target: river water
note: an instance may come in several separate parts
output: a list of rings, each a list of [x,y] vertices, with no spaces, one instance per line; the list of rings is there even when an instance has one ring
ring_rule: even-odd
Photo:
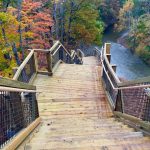
[[[111,52],[112,56],[111,63],[117,65],[117,75],[122,78],[128,80],[132,80],[137,79],[143,77],[150,76],[150,66],[146,65],[137,55],[133,54],[130,50],[126,48],[122,45],[117,42],[119,38],[125,34],[125,33],[118,34],[113,32],[113,28],[109,28],[105,33],[103,40],[103,42],[110,42],[111,44]]]

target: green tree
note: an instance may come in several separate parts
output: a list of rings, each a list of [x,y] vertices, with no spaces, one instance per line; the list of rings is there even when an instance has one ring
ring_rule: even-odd
[[[149,34],[150,28],[150,14],[145,14],[143,15],[138,19],[136,31],[135,29],[133,33],[133,31],[132,29],[129,35],[130,43],[132,48],[134,45],[135,50],[136,53],[143,58],[144,61],[150,64],[150,32]],[[136,39],[134,44],[133,46],[132,44],[134,40],[135,39]]]
[[[62,3],[57,3],[57,8],[59,8],[59,12],[57,14],[56,11],[54,16],[56,17],[56,13],[59,18],[63,18],[63,22],[62,19],[58,20],[57,18],[57,24],[54,25],[57,26],[56,34],[58,37],[58,33],[61,33],[61,36],[60,36],[67,45],[70,44],[72,45],[73,44],[79,45],[81,43],[80,42],[88,44],[92,44],[96,43],[97,44],[101,44],[101,40],[103,29],[103,25],[102,21],[99,21],[98,8],[100,1],[98,0],[91,1],[87,0],[66,0],[63,4],[62,6]],[[59,27],[58,28],[58,23],[61,26]],[[62,30],[63,32],[63,33],[61,32]],[[59,17],[62,16],[64,17]],[[63,6],[63,10],[62,8]]]
[[[100,19],[101,17],[103,21],[105,24],[106,29],[107,27],[116,23],[117,23],[118,19],[118,17],[120,9],[122,6],[124,2],[124,0],[102,0],[100,4],[99,9]]]
[[[74,19],[72,23],[71,32],[71,37],[73,37],[77,42],[81,42],[87,44],[95,44],[99,45],[101,44],[103,29],[103,24],[102,22],[97,20],[98,16],[98,11],[94,10],[90,5],[87,5],[75,13]]]

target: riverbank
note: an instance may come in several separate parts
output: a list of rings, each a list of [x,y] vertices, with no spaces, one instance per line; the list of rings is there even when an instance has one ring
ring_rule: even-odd
[[[150,67],[150,59],[146,58],[148,57],[146,56],[150,54],[146,51],[142,50],[140,52],[137,48],[133,49],[131,46],[130,47],[128,42],[129,36],[129,32],[127,31],[123,33],[122,36],[117,39],[117,43],[122,45],[126,48],[130,50],[130,51],[136,55],[145,63]]]
[[[128,39],[128,33],[130,32],[126,31],[121,35],[123,36],[121,36],[117,39],[117,43],[123,45],[124,47],[129,49],[130,48],[127,41]]]
[[[131,51],[129,47],[127,42],[126,41],[127,35],[128,37],[127,31],[126,31],[119,33],[115,32],[115,29],[113,28],[109,28],[105,33],[105,34],[103,38],[103,43],[109,42],[110,44],[111,42],[111,52],[112,56],[111,63],[117,65],[117,74],[119,78],[126,80],[132,80],[148,76],[150,76],[150,67],[143,62],[141,58]]]

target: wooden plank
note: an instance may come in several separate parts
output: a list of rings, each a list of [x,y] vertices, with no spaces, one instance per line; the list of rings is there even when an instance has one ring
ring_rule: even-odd
[[[48,52],[47,54],[46,52],[47,64],[48,72],[49,74],[47,75],[51,76],[52,74],[52,56],[50,52]]]
[[[35,90],[36,90],[36,87],[32,85],[17,81],[15,81],[10,79],[4,78],[0,78],[0,86],[9,87],[22,89]]]
[[[106,54],[110,54],[111,43],[105,43],[105,46],[104,47],[106,51]]]
[[[150,140],[149,138],[145,138],[141,132],[135,132],[133,128],[130,128],[122,123],[115,120],[114,115],[111,110],[104,91],[102,85],[102,79],[100,78],[101,72],[101,66],[98,66],[98,62],[95,57],[88,57],[83,59],[84,61],[83,65],[67,64],[60,64],[55,72],[52,77],[42,75],[38,75],[34,83],[37,87],[37,91],[41,92],[37,96],[38,100],[40,116],[42,117],[42,125],[39,131],[31,140],[29,144],[24,148],[37,149],[67,149],[79,149],[105,149],[114,146],[116,149],[116,145],[123,149],[124,147],[129,149],[131,145],[140,148],[139,144],[140,145],[144,144],[147,145]]]
[[[119,87],[130,86],[130,85],[141,84],[148,82],[150,82],[150,76],[142,78],[141,78],[134,80],[130,81],[126,81],[119,83],[118,84]]]
[[[150,132],[150,123],[143,121],[142,120],[130,115],[119,112],[116,112],[115,110],[114,114],[119,117],[123,118],[130,121],[136,125],[137,125],[149,132]]]
[[[13,80],[18,80],[19,77],[22,71],[28,62],[34,54],[34,50],[33,49],[25,59],[22,64],[18,67],[18,69],[15,74],[13,78]]]
[[[17,147],[31,134],[36,127],[40,124],[41,120],[41,118],[38,118],[26,128],[17,135],[9,144],[4,147],[4,150],[16,150]]]

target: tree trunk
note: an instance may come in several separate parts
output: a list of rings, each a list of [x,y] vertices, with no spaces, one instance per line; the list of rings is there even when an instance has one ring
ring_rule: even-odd
[[[18,22],[20,22],[18,30],[19,36],[19,47],[22,52],[22,61],[23,61],[25,57],[24,54],[23,44],[22,35],[21,22],[21,16],[22,4],[22,0],[18,0],[17,3],[18,10],[18,14],[17,18]]]
[[[12,50],[14,54],[17,65],[20,66],[21,63],[19,58],[18,55],[16,45],[17,44],[13,43],[12,48]]]
[[[54,0],[53,9],[53,17],[55,24],[55,29],[56,37],[57,41],[59,37],[58,35],[59,29],[58,25],[57,12],[57,5],[55,1]]]
[[[71,31],[72,22],[73,10],[74,2],[72,0],[70,3],[70,14],[68,26],[67,40],[67,44],[69,44],[70,37]]]
[[[60,8],[61,22],[60,20],[61,24],[61,42],[64,43],[64,20],[65,22],[64,13],[64,5],[62,4]]]

